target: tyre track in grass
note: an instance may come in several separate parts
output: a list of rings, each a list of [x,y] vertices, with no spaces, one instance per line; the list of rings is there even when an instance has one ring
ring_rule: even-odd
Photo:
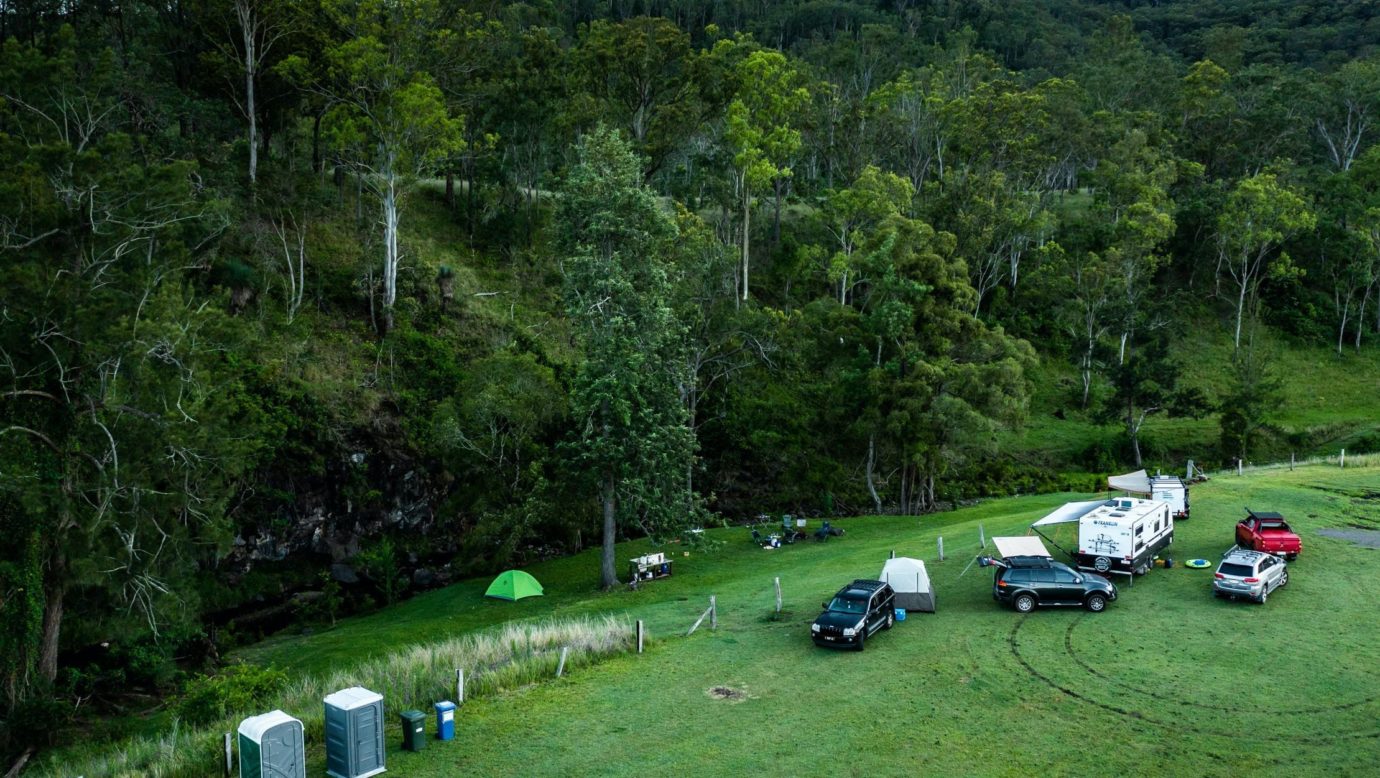
[[[1015,660],[1027,673],[1055,690],[1081,702],[1128,719],[1178,733],[1186,731],[1209,736],[1233,739],[1240,738],[1240,730],[1219,730],[1189,722],[1166,722],[1133,710],[1104,702],[1060,683],[1036,668],[1022,654],[1019,642],[1019,636],[1026,621],[1031,616],[1027,615],[1017,620],[1008,634],[1007,642],[1010,652]],[[1321,736],[1297,735],[1282,734],[1278,739],[1306,745],[1331,745],[1341,741],[1373,739],[1380,739],[1380,730],[1373,731]],[[1335,708],[1322,708],[1321,712],[1344,709],[1363,704],[1367,701],[1356,703],[1347,703]],[[1080,666],[1087,667],[1076,658],[1072,657]],[[1104,675],[1093,673],[1100,678],[1108,681]],[[1068,641],[1066,630],[1066,649]]]
[[[1090,674],[1115,687],[1157,700],[1162,698],[1154,693],[1109,676],[1096,668],[1082,658],[1072,644],[1072,637],[1075,629],[1082,624],[1087,616],[1083,615],[1071,623],[1065,631],[1064,645],[1066,652],[1076,664]],[[1288,710],[1289,715],[1312,715],[1344,711],[1380,700],[1380,695],[1373,695],[1360,700],[1335,705]],[[1200,708],[1224,714],[1236,713],[1234,709],[1223,706],[1189,700],[1179,700],[1178,705]]]

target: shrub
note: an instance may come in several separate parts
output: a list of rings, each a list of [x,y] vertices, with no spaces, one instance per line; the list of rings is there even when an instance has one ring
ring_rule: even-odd
[[[288,677],[276,669],[244,664],[230,666],[219,674],[200,677],[189,683],[185,694],[177,706],[177,713],[182,720],[193,725],[208,724],[236,713],[247,712],[266,703],[287,685]]]

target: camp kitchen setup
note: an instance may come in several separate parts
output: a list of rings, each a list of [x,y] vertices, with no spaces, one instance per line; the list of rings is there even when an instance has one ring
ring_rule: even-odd
[[[1103,574],[1142,575],[1149,571],[1157,554],[1172,543],[1174,523],[1170,505],[1163,501],[1123,497],[1114,499],[1068,503],[1034,523],[1031,528],[1044,539],[1070,556],[1079,568]],[[1053,536],[1065,525],[1076,525],[1076,552],[1061,546]]]

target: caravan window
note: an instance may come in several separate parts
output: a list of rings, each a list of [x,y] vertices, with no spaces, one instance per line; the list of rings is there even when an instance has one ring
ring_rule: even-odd
[[[1160,529],[1161,525],[1159,521],[1157,521],[1154,526],[1153,531],[1157,533]]]
[[[1138,525],[1135,529],[1135,533],[1134,533],[1137,537],[1141,536],[1143,529],[1143,525]]]

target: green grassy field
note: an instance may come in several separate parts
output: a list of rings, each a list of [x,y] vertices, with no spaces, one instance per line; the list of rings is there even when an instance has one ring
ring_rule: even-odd
[[[559,680],[468,703],[459,714],[457,740],[415,754],[398,752],[396,726],[390,726],[390,770],[405,775],[631,775],[648,773],[887,774],[922,771],[938,774],[1022,775],[1039,772],[1133,774],[1368,773],[1380,752],[1380,620],[1375,619],[1374,573],[1380,552],[1316,535],[1323,527],[1380,526],[1380,469],[1322,466],[1218,477],[1192,491],[1194,518],[1179,527],[1172,556],[1218,558],[1244,505],[1283,511],[1305,536],[1305,555],[1292,566],[1291,583],[1263,606],[1214,600],[1209,593],[1211,570],[1159,569],[1127,588],[1105,614],[1050,609],[1024,617],[991,602],[989,571],[964,567],[977,551],[979,522],[989,534],[1021,533],[1031,521],[1073,494],[1005,499],[936,517],[845,519],[846,537],[766,552],[750,546],[744,529],[715,530],[719,550],[677,558],[677,575],[634,592],[593,593],[594,557],[587,554],[534,567],[549,596],[514,604],[481,599],[482,581],[461,584],[315,635],[272,641],[242,654],[298,673],[320,671],[383,649],[508,620],[616,611],[645,621],[656,642],[647,654],[619,657]],[[874,576],[891,549],[929,561],[940,612],[914,615],[858,653],[816,649],[807,637],[818,603],[851,577]],[[681,637],[712,595],[719,599],[719,629]],[[770,620],[775,576],[782,579],[788,616]],[[948,561],[935,562],[937,535],[945,536]],[[629,544],[619,557],[640,553],[643,544]],[[715,688],[731,690],[735,699],[719,699]]]

